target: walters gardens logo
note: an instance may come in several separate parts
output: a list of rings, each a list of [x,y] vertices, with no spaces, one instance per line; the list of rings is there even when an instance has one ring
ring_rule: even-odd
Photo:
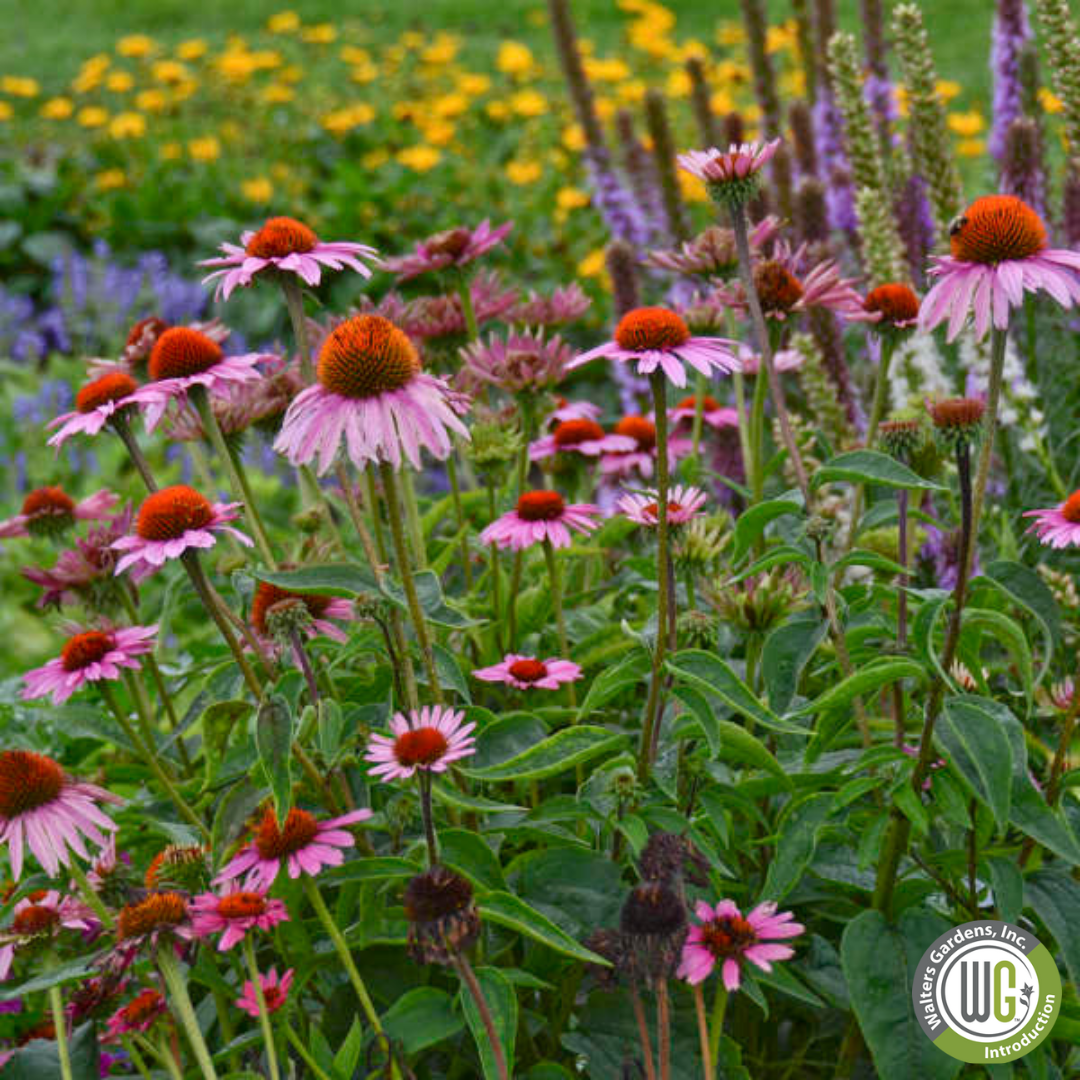
[[[1050,1034],[1061,1008],[1061,979],[1052,955],[1029,931],[1013,924],[990,920],[965,923],[940,936],[924,953],[917,967],[912,990],[915,1014],[928,1037],[945,1053],[967,1063],[1009,1062],[1026,1054]]]

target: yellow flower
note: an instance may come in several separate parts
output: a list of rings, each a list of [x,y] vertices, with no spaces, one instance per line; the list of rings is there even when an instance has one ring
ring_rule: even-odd
[[[149,56],[155,49],[155,42],[148,35],[134,34],[123,37],[117,42],[116,51],[119,55],[135,58]]]
[[[647,87],[644,81],[635,79],[623,83],[616,87],[616,95],[619,101],[625,103],[634,104],[643,100],[647,91]]]
[[[685,68],[679,68],[670,72],[666,81],[666,91],[669,96],[679,98],[685,98],[690,95],[692,84],[689,74]]]
[[[7,121],[11,119],[14,114],[12,106],[7,101],[0,101],[0,121]]]
[[[295,11],[286,10],[270,16],[267,22],[267,28],[270,33],[284,33],[295,31],[300,25],[300,17]]]
[[[578,263],[577,272],[581,277],[598,277],[606,272],[606,256],[603,247],[592,251]]]
[[[370,62],[370,53],[365,49],[352,45],[347,45],[342,47],[339,54],[342,60],[350,64],[366,64]]]
[[[87,106],[80,110],[77,116],[77,120],[80,125],[87,128],[96,128],[104,126],[109,121],[109,115],[106,109],[96,106]]]
[[[160,156],[162,160],[169,161],[179,160],[183,153],[183,149],[180,143],[172,141],[163,144],[160,148]]]
[[[457,81],[458,90],[468,96],[479,96],[489,91],[491,87],[491,80],[489,76],[482,74],[465,72],[459,75]]]
[[[44,119],[60,120],[67,119],[73,114],[74,108],[73,102],[69,98],[63,97],[55,97],[45,102],[41,107],[39,113]]]
[[[387,163],[391,159],[389,154],[384,148],[377,148],[367,153],[360,158],[362,167],[369,170],[374,170]]]
[[[590,196],[579,188],[567,186],[559,189],[556,198],[557,206],[561,209],[567,211],[584,207],[590,204]]]
[[[303,77],[304,69],[298,65],[288,65],[279,72],[278,79],[284,83],[299,83]]]
[[[125,93],[131,90],[134,85],[134,79],[132,75],[125,71],[115,71],[106,76],[105,85],[108,90],[117,93]]]
[[[631,74],[630,68],[623,60],[616,58],[603,59],[597,58],[589,58],[584,63],[586,74],[595,81],[619,82],[629,78]]]
[[[214,161],[220,156],[221,148],[219,140],[214,136],[205,136],[188,141],[187,145],[188,153],[193,160],[202,163],[208,163]]]
[[[736,110],[735,99],[726,91],[720,90],[714,92],[709,99],[713,113],[723,116]]]
[[[146,118],[139,112],[123,112],[116,115],[109,124],[109,133],[114,139],[133,138],[142,137],[146,132]]]
[[[433,120],[419,125],[424,139],[429,143],[435,146],[446,146],[452,141],[456,132],[455,124],[439,120]]]
[[[135,102],[139,109],[146,112],[162,112],[168,107],[168,98],[163,91],[156,89],[150,89],[138,93],[135,98]]]
[[[366,103],[360,103],[348,108],[334,111],[323,116],[321,122],[324,129],[336,136],[341,136],[346,134],[355,127],[369,123],[374,119],[375,111],[373,107]]]
[[[516,114],[523,117],[535,117],[543,115],[547,112],[548,104],[544,96],[536,90],[526,89],[512,95],[509,102],[511,110]]]
[[[405,31],[400,35],[399,42],[407,49],[419,49],[424,43],[425,39],[423,34],[418,31]]]
[[[331,44],[337,39],[337,30],[331,23],[323,23],[304,28],[301,33],[302,41],[313,44]]]
[[[458,53],[460,45],[460,39],[451,34],[439,33],[433,43],[423,49],[419,58],[425,63],[433,65],[440,65],[452,62]]]
[[[782,96],[786,98],[794,98],[805,97],[806,87],[806,75],[803,67],[788,70],[781,74],[778,81],[779,88]]]
[[[175,84],[185,81],[190,77],[188,69],[183,63],[173,60],[161,60],[154,63],[151,69],[152,76],[155,81],[166,84]]]
[[[515,161],[508,162],[505,168],[505,173],[509,181],[516,185],[528,185],[540,179],[543,174],[542,166],[536,161]]]
[[[606,121],[612,119],[617,108],[616,104],[611,98],[602,96],[596,98],[594,103],[597,115],[601,121]]]
[[[86,93],[98,87],[101,83],[102,79],[100,70],[96,68],[82,71],[71,83],[71,88],[74,93],[79,94]]]
[[[369,62],[368,63],[360,64],[352,68],[350,75],[352,81],[362,84],[369,84],[379,77],[379,69],[373,64]]]
[[[435,167],[440,161],[443,153],[438,148],[423,144],[419,144],[399,151],[396,156],[396,161],[415,172],[424,173]]]
[[[580,152],[586,147],[587,143],[584,132],[581,126],[575,123],[568,126],[564,129],[561,139],[562,145],[567,149],[573,152]]]
[[[984,129],[985,123],[981,114],[976,111],[970,111],[965,113],[950,113],[947,117],[947,124],[951,131],[964,138],[972,138]]]
[[[505,102],[501,101],[491,101],[485,107],[485,111],[488,117],[496,122],[500,122],[509,118],[511,114],[510,106]]]
[[[710,200],[706,187],[695,177],[679,168],[677,175],[683,198],[688,202],[706,202]]]
[[[26,98],[35,97],[40,93],[40,84],[34,78],[13,76],[8,75],[0,79],[0,90],[13,96]]]
[[[797,25],[794,20],[789,19],[782,25],[768,27],[766,39],[766,49],[770,54],[788,50],[795,51],[797,47]]]
[[[691,58],[698,59],[704,62],[708,61],[710,54],[710,49],[705,43],[695,39],[689,39],[681,44],[677,54],[677,58],[680,63],[684,63]]]
[[[1046,113],[1053,114],[1057,114],[1061,112],[1063,108],[1063,104],[1060,98],[1052,92],[1049,88],[1041,87],[1037,94],[1039,102]]]
[[[957,144],[957,152],[960,157],[981,157],[986,151],[985,141],[977,138],[963,138]]]
[[[295,96],[294,88],[277,83],[272,83],[265,87],[260,94],[260,99],[264,102],[270,104],[276,104],[289,102],[293,100]]]
[[[98,173],[95,178],[95,185],[98,190],[105,191],[114,190],[124,187],[127,182],[126,175],[122,169],[116,168],[112,168]]]
[[[734,46],[743,44],[746,40],[745,30],[741,22],[730,21],[719,24],[716,33],[716,42],[723,46]]]
[[[262,204],[270,202],[273,197],[274,191],[273,185],[270,179],[266,177],[256,177],[241,183],[241,191],[244,198],[253,203]]]
[[[198,84],[193,81],[187,81],[176,85],[172,90],[171,95],[173,103],[178,103],[186,100],[192,96],[198,88]]]
[[[469,101],[463,93],[450,93],[435,99],[431,104],[431,110],[434,115],[443,119],[457,117],[467,112],[469,107]]]
[[[177,46],[175,51],[178,58],[184,61],[193,61],[201,58],[208,52],[208,43],[202,39],[191,39],[182,42]]]
[[[951,100],[959,95],[962,89],[959,83],[953,80],[938,80],[935,87],[937,94],[946,102]]]
[[[504,74],[515,76],[524,76],[533,70],[535,63],[532,53],[528,46],[520,42],[508,40],[503,40],[499,47],[496,60],[497,69]]]

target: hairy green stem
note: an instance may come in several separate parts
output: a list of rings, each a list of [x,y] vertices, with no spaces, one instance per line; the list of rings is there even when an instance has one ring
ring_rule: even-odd
[[[702,1058],[702,1068],[703,1080],[714,1080],[714,1072],[710,1048],[708,1023],[703,991],[700,983],[693,986],[696,1019],[698,1028],[700,1049]]]
[[[188,993],[186,979],[175,955],[171,941],[164,941],[158,947],[156,955],[158,967],[166,986],[173,1010],[183,1029],[205,1080],[218,1080],[212,1057],[202,1034],[195,1011]]]
[[[64,1013],[61,989],[59,985],[55,985],[49,988],[48,995],[53,1021],[57,1046],[61,1080],[73,1080],[73,1077],[67,1031],[67,1019]]]

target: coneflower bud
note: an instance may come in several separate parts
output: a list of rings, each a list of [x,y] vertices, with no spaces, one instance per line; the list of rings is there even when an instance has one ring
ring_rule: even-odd
[[[282,645],[290,644],[295,634],[302,634],[312,624],[312,614],[305,600],[299,597],[285,597],[266,608],[264,615],[266,629],[272,639]]]
[[[896,416],[881,423],[878,430],[878,440],[882,450],[903,463],[908,464],[915,458],[928,440],[929,434],[925,420],[925,415],[912,412],[907,415]]]
[[[409,922],[408,940],[411,957],[418,963],[450,964],[453,955],[466,950],[476,941],[481,929],[480,918],[474,904],[472,886],[464,877],[442,866],[434,866],[429,870],[412,878],[406,888],[404,898],[405,915]]]
[[[961,443],[970,443],[978,439],[982,429],[982,423],[986,405],[982,399],[966,398],[950,398],[927,402],[927,408],[939,439],[947,446],[954,447]]]
[[[613,289],[613,303],[615,314],[620,318],[628,312],[640,307],[640,295],[638,281],[638,265],[634,249],[625,240],[613,240],[606,249],[606,262]]]
[[[147,889],[154,890],[177,888],[193,893],[198,892],[205,888],[209,879],[209,874],[205,849],[199,845],[182,845],[170,844],[160,851],[152,860],[145,874],[144,882]]]
[[[672,555],[678,569],[695,573],[712,570],[726,548],[732,540],[731,519],[727,514],[716,513],[706,518],[695,518],[680,531],[673,546]]]
[[[691,610],[679,613],[677,621],[677,638],[680,648],[693,648],[710,650],[716,647],[718,638],[718,625],[715,616],[701,611]]]

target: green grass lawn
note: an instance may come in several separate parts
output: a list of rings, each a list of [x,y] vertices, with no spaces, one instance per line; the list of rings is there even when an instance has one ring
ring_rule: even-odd
[[[146,33],[171,41],[192,37],[218,38],[228,32],[249,33],[263,26],[271,13],[286,8],[297,11],[305,23],[350,19],[383,27],[388,39],[407,29],[446,30],[466,35],[474,50],[490,49],[501,38],[523,38],[541,53],[549,49],[548,32],[537,17],[545,8],[534,0],[410,0],[387,3],[370,0],[345,8],[336,0],[132,0],[13,0],[4,35],[0,35],[0,72],[36,76],[48,87],[59,73],[65,81],[85,56],[110,49],[124,33]],[[966,101],[987,107],[989,99],[989,32],[993,5],[986,0],[951,0],[923,5],[941,73],[963,84]],[[625,17],[612,0],[575,0],[574,7],[581,33],[593,38],[602,53],[617,51]],[[676,0],[668,5],[678,16],[678,37],[700,36],[708,41],[716,21],[739,18],[738,2],[727,0],[706,4]],[[843,25],[858,31],[858,6],[855,0],[840,0]],[[770,17],[778,22],[790,16],[789,5],[771,2]]]

